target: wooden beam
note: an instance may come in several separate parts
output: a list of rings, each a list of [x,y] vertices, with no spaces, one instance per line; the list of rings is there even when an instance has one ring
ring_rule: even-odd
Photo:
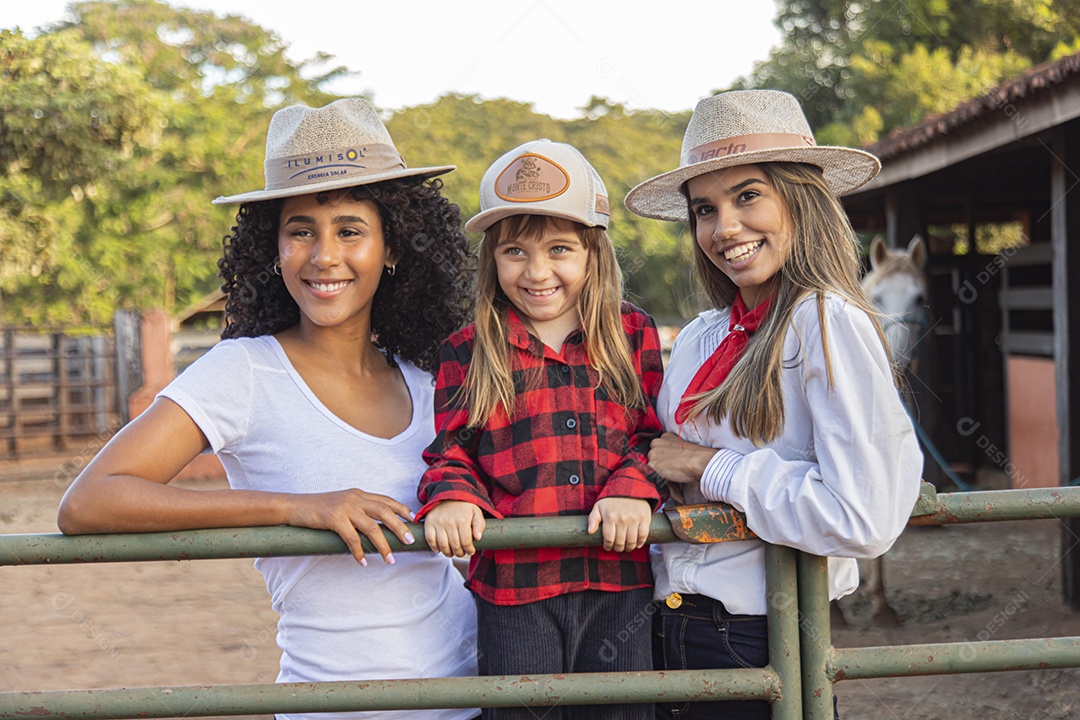
[[[1075,121],[1056,129],[1050,135],[1048,145],[1053,155],[1051,170],[1051,242],[1054,260],[1052,269],[1055,376],[1059,438],[1059,483],[1065,485],[1080,475],[1080,174],[1080,122]],[[1080,610],[1080,520],[1063,520],[1062,551],[1062,571],[1063,591],[1066,602]]]
[[[999,303],[1003,311],[1012,310],[1053,310],[1053,293],[1051,288],[1039,287],[1031,287],[1029,288],[1011,288],[999,291]]]
[[[1002,340],[1002,351],[1007,355],[1023,355],[1047,357],[1052,357],[1054,352],[1054,339],[1052,333],[1013,331],[1009,331],[1007,334],[1003,333]]]
[[[886,189],[885,198],[886,226],[886,244],[892,248],[906,248],[909,242],[915,234],[923,232],[923,225],[913,183],[905,183]]]

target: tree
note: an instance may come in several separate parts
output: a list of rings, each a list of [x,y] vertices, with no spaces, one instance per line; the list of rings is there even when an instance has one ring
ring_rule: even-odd
[[[179,309],[217,287],[217,261],[235,208],[210,206],[213,197],[262,186],[263,141],[272,112],[282,105],[303,102],[314,107],[337,99],[320,88],[345,70],[339,67],[317,74],[328,58],[291,64],[279,37],[240,18],[170,7],[156,0],[97,0],[73,5],[74,21],[51,28],[33,40],[13,31],[0,34],[0,212],[0,319],[10,323],[106,323],[118,307]],[[697,310],[685,300],[690,294],[690,243],[678,226],[633,217],[622,205],[626,192],[639,181],[675,166],[688,113],[671,115],[656,111],[630,112],[605,98],[593,97],[577,120],[557,120],[537,113],[526,103],[449,94],[432,103],[398,111],[387,121],[399,150],[413,166],[454,163],[459,170],[444,177],[446,195],[461,205],[464,219],[479,211],[477,190],[486,168],[505,152],[527,140],[544,137],[575,144],[589,159],[607,183],[612,209],[610,235],[619,249],[631,297],[651,312],[675,319]]]
[[[835,0],[778,0],[777,24],[785,33],[784,42],[747,77],[734,82],[733,88],[769,87],[788,91],[799,97],[821,143],[864,144],[874,142],[892,129],[916,124],[928,113],[943,112],[990,89],[1033,64],[1057,58],[1080,48],[1080,7],[1069,0],[906,0],[902,2]]]
[[[85,308],[78,320],[111,311],[104,288],[108,281],[87,261],[84,229],[97,218],[93,206],[112,197],[114,175],[121,172],[139,148],[155,145],[160,140],[161,114],[166,99],[142,83],[133,68],[101,62],[91,47],[70,32],[49,33],[31,41],[18,32],[2,31],[0,35],[0,82],[6,90],[0,97],[0,254],[0,289],[5,293],[5,320],[69,321],[71,304]]]
[[[182,307],[217,286],[217,260],[234,208],[211,207],[212,197],[262,185],[262,145],[271,112],[281,105],[302,102],[318,106],[336,98],[319,88],[345,71],[342,67],[312,77],[311,68],[325,64],[327,56],[292,64],[284,54],[286,46],[276,35],[241,18],[175,8],[154,0],[75,3],[73,22],[58,25],[32,41],[14,32],[1,37],[5,91],[0,97],[0,159],[17,158],[1,165],[0,188],[5,188],[0,239],[22,234],[19,242],[5,243],[0,268],[0,290],[4,291],[3,319],[8,322],[108,322],[116,307]]]

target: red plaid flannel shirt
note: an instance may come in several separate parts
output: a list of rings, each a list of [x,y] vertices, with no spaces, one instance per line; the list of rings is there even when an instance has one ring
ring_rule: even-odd
[[[451,336],[442,346],[435,398],[436,438],[423,456],[430,466],[421,480],[417,496],[425,504],[416,515],[419,520],[441,501],[458,500],[477,504],[490,518],[588,515],[597,500],[607,497],[645,498],[655,509],[666,497],[662,480],[647,464],[648,443],[663,431],[654,407],[663,374],[659,337],[653,320],[640,309],[624,302],[621,315],[648,407],[633,411],[610,399],[595,370],[589,366],[581,330],[571,333],[558,354],[530,334],[512,307],[509,311],[509,343],[517,403],[511,419],[501,405],[483,429],[468,429],[468,409],[456,401],[472,357],[475,327],[471,325]],[[619,591],[653,586],[647,547],[623,554],[592,547],[483,551],[472,557],[467,585],[483,599],[497,605],[518,605],[582,590]]]

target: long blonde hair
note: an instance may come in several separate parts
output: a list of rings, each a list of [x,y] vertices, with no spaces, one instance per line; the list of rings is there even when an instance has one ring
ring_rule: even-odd
[[[477,266],[475,340],[471,362],[463,385],[464,401],[469,407],[469,427],[485,426],[500,404],[510,416],[514,411],[516,395],[512,376],[508,340],[508,313],[510,302],[500,286],[495,258],[496,247],[504,238],[515,237],[530,240],[541,236],[553,218],[536,215],[514,215],[498,221],[486,230],[478,251]],[[621,319],[623,283],[614,248],[604,229],[563,221],[573,225],[587,253],[585,282],[578,303],[589,365],[599,374],[600,384],[606,387],[616,401],[629,408],[642,408],[645,403],[640,380],[632,359],[631,350]]]
[[[776,275],[775,294],[767,318],[751,338],[746,351],[719,387],[701,395],[689,414],[691,418],[704,411],[715,424],[729,416],[732,432],[760,446],[780,436],[784,426],[784,410],[781,377],[785,363],[796,360],[782,356],[786,333],[795,306],[804,299],[815,294],[829,388],[834,385],[825,320],[825,293],[834,293],[864,311],[871,320],[888,357],[886,339],[877,318],[879,314],[859,287],[860,245],[838,198],[826,183],[818,167],[800,163],[764,163],[759,165],[774,187],[789,216],[786,231],[791,234],[788,254]],[[739,289],[705,254],[696,240],[696,218],[692,209],[689,213],[697,273],[708,297],[715,307],[731,307]],[[894,368],[894,383],[899,381]]]

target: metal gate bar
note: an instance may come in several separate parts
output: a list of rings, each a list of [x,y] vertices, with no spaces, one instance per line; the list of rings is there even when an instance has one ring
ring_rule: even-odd
[[[836,649],[827,665],[827,673],[835,680],[863,679],[891,677],[1080,667],[1080,637],[1062,637],[989,641],[984,641]]]
[[[799,621],[804,707],[804,717],[809,718],[822,718],[826,720],[833,718],[833,689],[831,679],[824,671],[832,649],[827,562],[825,558],[799,552],[798,557],[798,602],[800,617]]]
[[[55,533],[0,535],[0,566],[79,563],[244,558],[280,556],[339,554],[350,552],[343,540],[333,531],[283,526],[273,526],[146,533],[128,533],[70,536]],[[602,533],[588,534],[585,515],[541,518],[489,519],[482,539],[474,543],[478,550],[535,547],[578,547],[603,545]],[[404,545],[393,533],[383,532],[392,551],[430,551],[424,541],[423,524],[405,523],[418,541],[412,545]],[[653,543],[673,542],[677,539],[666,516],[657,514],[652,518],[648,542]],[[706,506],[692,515],[706,517],[711,524],[719,522]],[[363,536],[362,541],[366,553],[376,552],[369,540]]]
[[[508,678],[485,677],[324,683],[0,693],[0,718],[100,718],[232,715],[256,712],[304,712],[455,707],[576,704],[733,699],[763,699],[772,703],[772,716],[779,720],[832,719],[832,683],[846,679],[1068,667],[1080,667],[1080,637],[1070,637],[835,649],[831,644],[827,560],[778,546],[766,545],[770,666],[763,669],[577,674]],[[0,536],[0,566],[344,553],[348,549],[334,532],[287,527],[270,527],[68,537],[56,534]],[[1080,517],[1080,488],[999,491],[938,495],[925,483],[910,524],[935,524],[1035,518]],[[491,520],[478,549],[600,545],[601,535],[587,535],[585,517]],[[681,508],[678,515],[680,538],[738,540],[752,537],[741,514],[719,505]],[[648,540],[653,543],[679,541],[667,517],[655,516]],[[393,551],[426,550],[424,542],[406,546],[388,535]],[[423,537],[421,526],[413,525],[414,536]]]
[[[798,597],[798,581],[796,573],[796,551],[790,548],[767,544],[765,550],[767,608],[768,627],[769,667],[775,670],[781,680],[781,695],[772,702],[771,712],[773,720],[803,720],[803,710],[799,619],[794,600]]]
[[[631,673],[591,673],[510,678],[492,677],[279,684],[0,693],[0,718],[108,718],[231,715],[256,713],[446,708],[631,702],[758,699],[773,702],[773,716],[781,720],[801,719],[798,614],[769,603],[770,652],[779,662],[762,669],[750,669]],[[348,548],[335,532],[277,526],[150,533],[71,536],[48,534],[0,536],[0,566],[225,558],[344,553]],[[490,519],[477,549],[601,545],[601,534],[587,535],[587,517]],[[730,510],[719,513],[714,505],[683,509],[679,518],[702,535],[731,540],[751,538],[743,517]],[[768,594],[796,598],[795,551],[777,546],[766,546]],[[658,514],[652,521],[649,543],[679,541],[667,517]],[[384,533],[393,551],[427,551],[426,543],[404,546],[394,535]],[[409,524],[414,536],[423,538],[423,525]],[[365,552],[375,552],[365,537]]]
[[[779,677],[769,669],[740,669],[663,672],[566,674],[523,677],[470,677],[405,680],[168,687],[124,689],[0,693],[0,718],[48,719],[71,718],[88,719],[187,717],[225,715],[453,708],[539,706],[653,702],[659,696],[668,701],[774,699],[780,696]]]
[[[805,719],[810,720],[832,720],[833,683],[840,680],[1070,667],[1080,667],[1080,637],[1069,637],[850,648],[832,647],[826,559],[799,553],[798,582]],[[939,494],[924,482],[910,525],[929,525],[1026,519],[1080,517],[1080,488],[1060,488]]]
[[[1008,490],[937,494],[928,483],[923,483],[920,501],[909,521],[909,525],[932,525],[1028,519],[1044,519],[1080,516],[1080,493],[1070,487]]]

